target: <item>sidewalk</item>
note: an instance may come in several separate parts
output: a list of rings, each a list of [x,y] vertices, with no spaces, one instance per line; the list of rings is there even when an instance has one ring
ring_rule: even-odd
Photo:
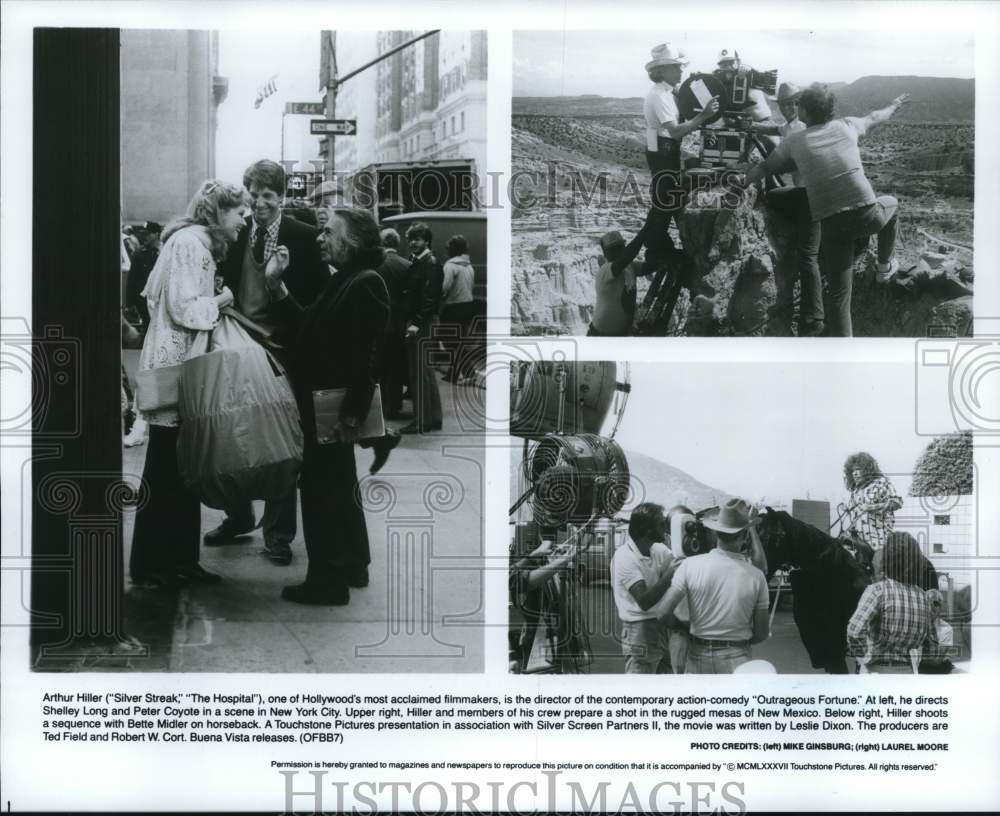
[[[484,452],[481,433],[469,433],[470,406],[485,401],[485,390],[440,383],[445,420],[443,432],[404,437],[376,478],[368,475],[372,452],[356,448],[359,476],[371,543],[370,587],[351,590],[351,603],[344,607],[303,606],[280,600],[281,587],[303,581],[307,564],[301,532],[292,544],[293,560],[289,567],[275,566],[264,554],[261,530],[222,547],[201,547],[201,565],[224,576],[221,586],[188,586],[174,591],[132,589],[126,576],[125,629],[149,647],[149,656],[129,659],[125,670],[187,672],[481,672],[483,666],[482,500]],[[146,447],[124,449],[124,478],[136,480],[142,473]],[[202,534],[218,525],[224,516],[221,511],[202,508]],[[125,565],[130,555],[134,511],[124,519]],[[255,502],[257,518],[261,517],[264,502]]]

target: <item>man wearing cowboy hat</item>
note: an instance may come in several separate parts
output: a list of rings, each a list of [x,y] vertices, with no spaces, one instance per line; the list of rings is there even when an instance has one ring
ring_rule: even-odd
[[[801,89],[793,83],[783,82],[779,87],[777,97],[778,108],[786,121],[782,124],[776,124],[772,122],[755,122],[750,126],[754,132],[765,135],[786,138],[795,132],[805,129],[805,125],[798,117],[797,103],[801,93]],[[799,187],[799,177],[797,171],[793,173],[793,183]]]
[[[798,336],[818,337],[824,330],[824,316],[818,256],[821,236],[820,223],[812,221],[806,191],[798,170],[793,170],[792,175],[793,186],[776,188],[767,192],[767,204],[788,219],[794,228],[794,239],[789,245],[791,251],[780,261],[789,264],[788,269],[796,269],[800,283],[800,299],[798,323]],[[798,117],[797,103],[802,91],[795,85],[785,82],[779,86],[777,98],[779,109],[785,120],[783,124],[753,124],[754,131],[765,135],[778,136],[783,140],[807,127]],[[792,291],[791,281],[786,290],[786,299],[790,299]],[[792,307],[790,301],[785,307],[790,317]]]
[[[699,128],[720,110],[718,100],[713,98],[703,111],[687,122],[681,123],[676,98],[676,89],[680,84],[684,67],[688,61],[683,51],[665,43],[652,48],[652,59],[644,65],[650,80],[654,83],[645,100],[644,107],[647,164],[653,176],[650,189],[652,204],[646,223],[646,266],[648,270],[663,262],[673,246],[668,233],[670,219],[677,216],[684,206],[683,190],[681,184],[681,140],[688,134]]]
[[[690,640],[685,673],[701,674],[730,673],[751,659],[751,645],[765,641],[769,636],[766,560],[762,547],[754,529],[750,506],[741,499],[733,498],[723,506],[715,519],[705,519],[701,522],[716,533],[719,546],[705,554],[688,557],[682,561],[657,612],[661,619],[673,611],[682,600],[687,600],[690,616]],[[748,539],[751,546],[750,560],[742,551]]]

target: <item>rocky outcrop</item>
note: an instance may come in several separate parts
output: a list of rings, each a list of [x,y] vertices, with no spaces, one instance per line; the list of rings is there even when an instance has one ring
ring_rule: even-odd
[[[598,241],[606,231],[618,229],[629,239],[640,230],[646,213],[632,207],[590,208],[571,205],[563,196],[557,203],[565,206],[539,207],[520,213],[513,223],[511,320],[513,334],[528,335],[564,334],[584,335],[589,325],[595,300],[594,278],[603,260]]]
[[[672,321],[655,333],[694,336],[789,336],[794,334],[799,286],[793,256],[788,250],[794,237],[791,224],[768,207],[755,187],[738,193],[731,189],[714,188],[693,195],[678,221],[675,243],[683,247],[685,286],[674,308]],[[597,241],[605,231],[619,229],[629,238],[641,228],[646,212],[637,207],[591,208],[566,206],[534,209],[514,222],[512,293],[512,332],[516,334],[585,334],[591,318],[595,296],[593,278],[603,260]],[[927,336],[930,330],[939,337],[971,335],[973,271],[959,261],[960,249],[942,246],[917,258],[901,259],[902,271],[891,284],[875,284],[874,238],[867,249],[862,245],[855,261],[852,309],[856,336]],[[639,295],[641,304],[650,283],[640,278]]]
[[[783,245],[789,231],[769,226],[769,219],[755,189],[738,191],[716,188],[693,195],[680,218],[675,243],[682,247],[688,266],[685,290],[678,299],[668,333],[701,336],[765,333],[780,290],[791,289],[791,283],[783,283],[774,247]],[[597,243],[603,232],[618,228],[629,238],[641,228],[647,211],[634,207],[612,208],[559,207],[525,213],[515,221],[515,239],[512,314],[514,333],[585,333],[595,304],[593,278],[603,260]],[[639,280],[639,299],[644,298],[650,282]],[[558,242],[552,237],[568,236]]]
[[[594,275],[603,261],[597,241],[606,230],[619,230],[628,240],[641,228],[649,208],[648,183],[634,107],[600,116],[564,116],[558,110],[515,118],[511,158],[518,180],[512,200],[512,333],[517,334],[585,334],[594,307]],[[896,253],[904,273],[890,286],[874,284],[875,254],[860,245],[854,269],[853,328],[859,336],[927,336],[929,331],[966,335],[971,327],[972,270],[957,259],[971,264],[972,255],[960,247],[972,242],[972,125],[918,126],[886,123],[864,145],[866,166],[875,188],[900,200],[900,237]],[[690,336],[749,335],[793,336],[799,285],[790,246],[794,238],[792,226],[766,206],[757,188],[743,191],[715,188],[694,194],[672,234],[676,246],[682,247],[682,288],[669,322],[656,321],[653,333]],[[940,249],[927,230],[957,244]],[[689,156],[697,149],[694,136],[687,137],[682,149]],[[936,266],[927,261],[928,253],[948,256]],[[651,282],[640,278],[639,293],[641,303]]]
[[[875,253],[870,247],[856,263],[852,307],[855,334],[861,336],[964,337],[973,335],[973,273],[971,267],[961,264],[956,257],[949,257],[934,269],[927,261],[927,254],[946,255],[949,248],[941,247],[946,252],[924,253],[915,264],[902,263],[903,270],[888,284],[875,283]]]
[[[715,187],[692,196],[678,221],[678,230],[685,255],[692,266],[688,284],[691,300],[686,309],[680,301],[675,312],[674,330],[688,335],[761,334],[777,299],[778,289],[775,273],[776,257],[771,245],[772,241],[782,241],[781,235],[769,238],[768,219],[755,187],[744,190]]]

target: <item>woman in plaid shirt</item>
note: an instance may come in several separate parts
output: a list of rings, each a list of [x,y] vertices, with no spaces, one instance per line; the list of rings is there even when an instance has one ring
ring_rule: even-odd
[[[848,624],[847,632],[848,653],[858,658],[859,665],[878,673],[916,673],[916,665],[922,657],[934,659],[938,654],[937,641],[929,600],[922,586],[920,561],[907,545],[906,534],[898,534],[891,537],[883,549],[884,577],[866,588]],[[910,651],[918,649],[922,652],[911,657]]]
[[[850,493],[848,510],[851,530],[874,550],[873,568],[876,579],[881,577],[882,550],[889,534],[894,530],[894,511],[902,507],[902,502],[891,482],[882,473],[877,462],[868,452],[858,452],[848,457],[844,466],[844,482]]]

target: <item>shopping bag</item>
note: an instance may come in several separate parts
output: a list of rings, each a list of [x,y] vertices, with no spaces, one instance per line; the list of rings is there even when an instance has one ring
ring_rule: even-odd
[[[175,365],[141,370],[136,373],[135,408],[141,411],[151,411],[176,408],[178,404],[178,386],[184,363]],[[206,353],[209,349],[213,332],[209,331],[199,331],[189,350],[187,360]]]
[[[252,340],[236,322],[227,317],[220,320],[212,344],[228,345],[187,361],[182,368],[178,391],[178,404],[181,417],[177,451],[179,471],[185,484],[205,504],[216,509],[227,509],[253,499],[280,499],[294,488],[302,461],[303,437],[298,410],[287,378],[275,369],[267,352]]]
[[[335,443],[333,431],[339,421],[340,409],[347,392],[346,387],[313,391],[313,400],[316,423],[317,440],[320,445]],[[360,423],[358,429],[358,439],[378,438],[384,436],[386,431],[382,407],[380,386],[376,384],[368,414]]]
[[[178,401],[178,386],[182,364],[173,366],[138,371],[135,376],[136,383],[135,396],[135,405],[138,410],[147,412],[164,409],[176,408]]]

